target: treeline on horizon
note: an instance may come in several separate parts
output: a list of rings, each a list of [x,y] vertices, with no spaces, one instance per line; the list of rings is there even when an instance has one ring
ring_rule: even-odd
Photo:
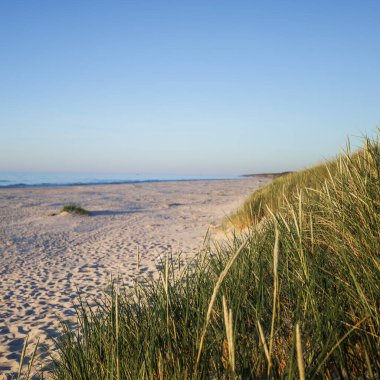
[[[348,149],[334,160],[303,171],[283,175],[250,196],[238,211],[226,221],[236,229],[231,238],[215,246],[205,247],[190,265],[185,266],[170,257],[165,258],[159,280],[137,283],[132,293],[114,284],[98,307],[90,307],[83,297],[77,304],[78,324],[76,330],[62,322],[62,335],[57,339],[53,362],[47,372],[55,379],[226,379],[285,378],[374,379],[380,377],[379,349],[380,249],[380,150],[378,133],[375,138],[363,138],[363,148],[353,153]]]

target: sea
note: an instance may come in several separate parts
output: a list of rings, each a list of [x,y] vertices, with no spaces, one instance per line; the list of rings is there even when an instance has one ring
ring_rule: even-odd
[[[66,173],[61,172],[57,173],[47,172],[0,172],[0,188],[23,188],[46,187],[62,187],[92,185],[119,184],[154,182],[183,181],[194,181],[226,179],[236,179],[240,177],[233,177],[209,176],[188,176],[141,174],[101,173]]]

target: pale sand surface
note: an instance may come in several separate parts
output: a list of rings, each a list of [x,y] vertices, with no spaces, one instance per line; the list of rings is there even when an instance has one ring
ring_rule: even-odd
[[[39,337],[41,342],[49,344],[48,336],[55,336],[57,325],[57,314],[68,319],[73,315],[71,300],[76,297],[77,289],[92,297],[99,295],[109,282],[110,274],[119,274],[124,281],[131,284],[136,276],[154,276],[160,261],[159,257],[169,252],[183,252],[184,256],[191,257],[199,250],[208,228],[217,226],[221,219],[239,206],[247,195],[267,183],[269,179],[246,179],[242,180],[227,180],[87,186],[64,188],[14,189],[0,189],[0,375],[16,369],[25,336],[29,333],[31,343]],[[92,212],[88,217],[65,215],[50,216],[67,203],[76,203]],[[136,258],[138,249],[141,255],[140,268],[137,272]]]

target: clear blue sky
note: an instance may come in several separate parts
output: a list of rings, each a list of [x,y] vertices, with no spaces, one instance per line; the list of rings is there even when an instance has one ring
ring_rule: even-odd
[[[251,172],[295,170],[335,155],[344,144],[347,135],[372,134],[380,122],[380,1],[319,1],[139,1],[9,1],[0,2],[0,170],[98,171],[192,175],[232,175]]]

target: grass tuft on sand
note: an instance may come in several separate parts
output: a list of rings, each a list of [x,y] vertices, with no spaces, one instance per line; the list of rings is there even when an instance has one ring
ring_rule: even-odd
[[[90,214],[88,210],[85,209],[78,205],[74,204],[70,204],[63,206],[59,213],[68,213],[74,215],[88,216]]]
[[[379,311],[380,289],[380,153],[379,140],[366,138],[362,149],[354,154],[347,151],[331,162],[300,172],[280,177],[268,186],[252,195],[230,221],[246,228],[230,240],[200,253],[191,266],[183,267],[180,262],[168,256],[164,261],[159,281],[137,282],[132,291],[122,290],[114,283],[109,293],[97,307],[90,307],[84,298],[77,305],[78,326],[76,330],[62,323],[63,334],[57,341],[57,350],[51,375],[56,379],[159,379],[308,378],[353,378],[372,379],[380,377],[380,322]]]

